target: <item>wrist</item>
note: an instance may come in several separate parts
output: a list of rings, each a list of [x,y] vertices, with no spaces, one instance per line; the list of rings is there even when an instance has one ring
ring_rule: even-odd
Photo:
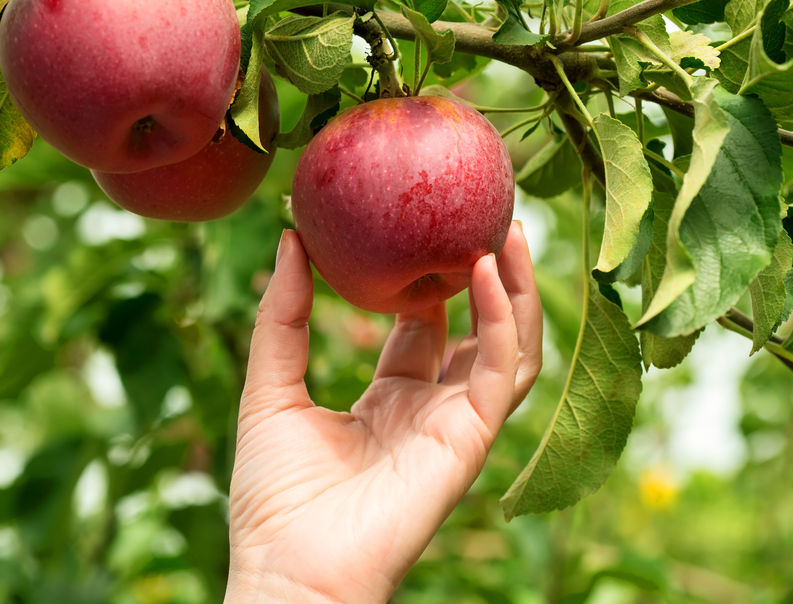
[[[228,582],[225,595],[224,604],[260,604],[282,602],[286,603],[299,602],[307,604],[341,604],[343,600],[296,581],[288,577],[272,572],[257,572],[253,574],[238,570],[230,569]]]
[[[250,550],[243,553],[232,548],[232,552],[224,604],[266,604],[282,602],[290,604],[296,602],[303,604],[373,604],[386,603],[397,586],[384,578],[379,582],[373,580],[379,573],[366,573],[367,581],[362,581],[357,577],[340,573],[330,565],[311,569],[314,565],[305,561],[297,564],[298,572],[281,567],[275,569],[270,561],[257,550],[254,556]]]

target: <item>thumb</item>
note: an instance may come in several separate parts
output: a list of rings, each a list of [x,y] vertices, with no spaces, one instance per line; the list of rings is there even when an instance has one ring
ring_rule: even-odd
[[[260,303],[252,338],[245,385],[240,410],[240,418],[253,414],[258,416],[263,413],[268,416],[288,408],[312,405],[303,379],[307,368],[309,336],[308,324],[313,298],[313,280],[307,257],[297,234],[290,230],[284,230],[280,241],[274,274]]]

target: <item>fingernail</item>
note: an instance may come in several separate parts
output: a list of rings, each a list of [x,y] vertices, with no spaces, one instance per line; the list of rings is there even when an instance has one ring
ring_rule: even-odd
[[[281,236],[278,247],[276,256],[275,265],[277,267],[282,256],[282,252],[283,252],[287,244],[286,243],[288,229],[284,229]]]
[[[513,223],[517,224],[522,233],[524,231],[522,221],[518,219],[514,219],[513,222]]]

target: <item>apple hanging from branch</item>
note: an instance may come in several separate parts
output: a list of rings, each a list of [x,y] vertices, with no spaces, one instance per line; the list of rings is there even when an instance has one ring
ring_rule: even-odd
[[[194,155],[212,139],[230,103],[238,75],[240,55],[240,33],[233,0],[12,0],[5,8],[0,25],[0,67],[15,105],[40,136],[70,159],[89,168],[110,172],[135,172],[181,161]]]
[[[481,255],[501,251],[511,220],[514,198],[514,180],[509,154],[497,131],[481,114],[457,100],[429,97],[384,98],[353,107],[329,122],[309,143],[297,164],[292,191],[292,208],[297,231],[307,252],[320,274],[339,295],[358,307],[375,312],[388,313],[412,311],[440,302],[469,286],[472,265]]]
[[[260,140],[269,153],[258,152],[236,140],[228,128],[220,130],[217,136],[195,155],[181,162],[134,173],[112,173],[92,171],[95,180],[111,200],[127,210],[146,217],[189,222],[210,220],[230,214],[245,202],[251,196],[270,168],[276,149],[273,143],[280,127],[280,114],[278,98],[272,78],[266,68],[262,67],[258,111]]]

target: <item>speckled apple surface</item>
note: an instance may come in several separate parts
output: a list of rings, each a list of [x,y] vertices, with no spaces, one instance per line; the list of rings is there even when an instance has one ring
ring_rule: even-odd
[[[228,107],[238,75],[240,52],[239,26],[232,0],[13,0],[6,6],[0,25],[0,66],[12,98],[22,114],[44,139],[69,158],[87,167],[110,172],[135,172],[186,159],[199,151],[214,135]]]
[[[461,102],[441,97],[409,97],[371,101],[351,108],[328,123],[307,146],[297,165],[292,192],[292,208],[297,231],[311,260],[324,279],[339,295],[360,308],[381,313],[414,311],[439,302],[468,287],[472,265],[484,254],[501,250],[511,221],[514,198],[514,177],[509,154],[497,131],[482,115]]]

